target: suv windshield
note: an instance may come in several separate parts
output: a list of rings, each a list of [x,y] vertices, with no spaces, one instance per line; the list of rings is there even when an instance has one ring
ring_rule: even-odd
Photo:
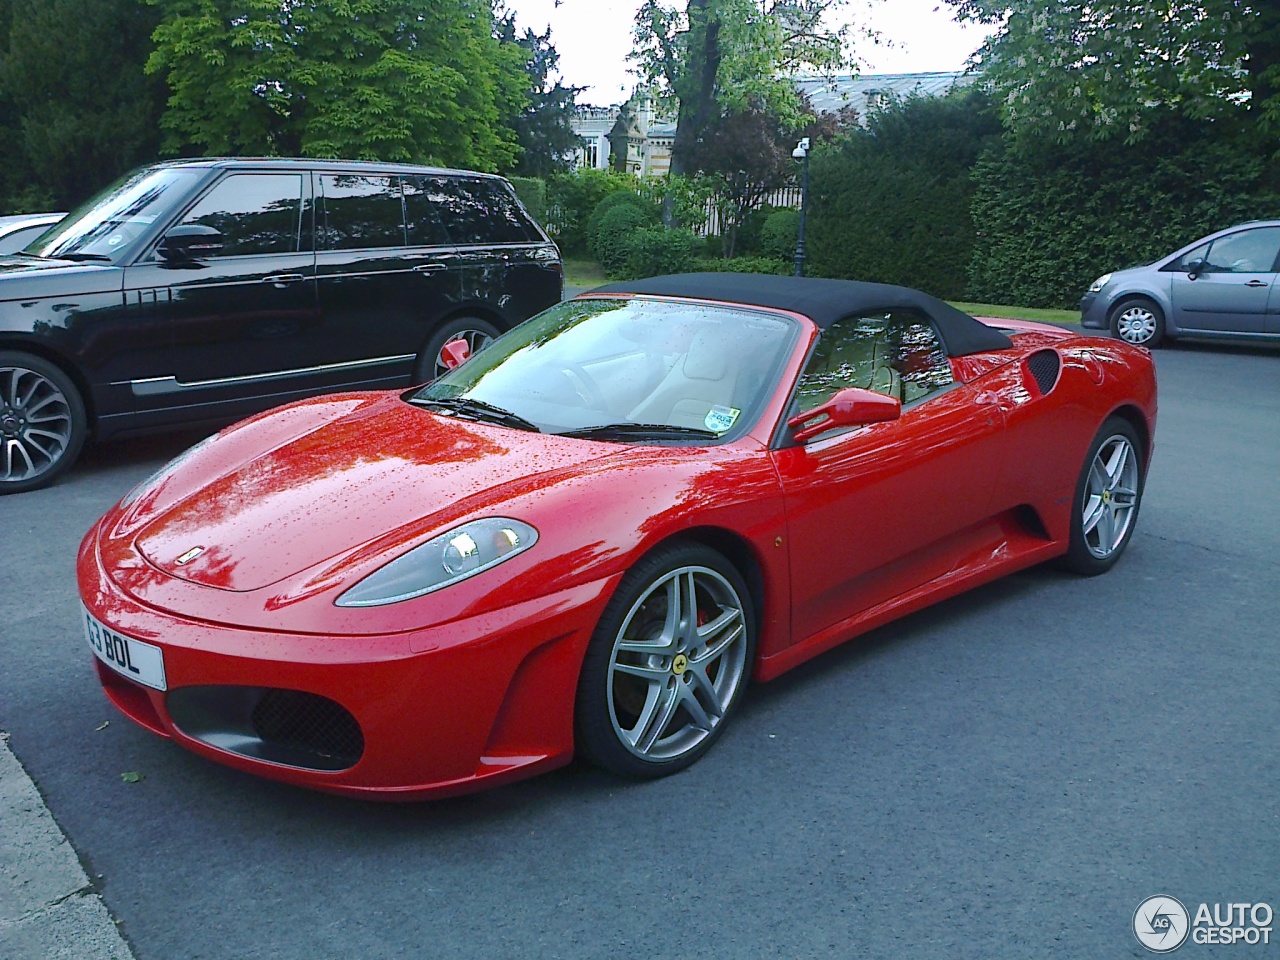
[[[744,308],[638,299],[583,299],[564,302],[514,328],[461,365],[413,394],[410,400],[448,414],[516,425],[515,417],[544,432],[626,442],[714,442],[740,435],[754,420],[773,390],[800,326],[793,320]],[[500,413],[487,416],[484,406]]]
[[[137,171],[121,179],[64,218],[54,230],[43,235],[26,248],[26,252],[48,258],[105,260],[114,261],[130,252],[156,219],[166,217],[202,174],[197,170],[162,168]]]

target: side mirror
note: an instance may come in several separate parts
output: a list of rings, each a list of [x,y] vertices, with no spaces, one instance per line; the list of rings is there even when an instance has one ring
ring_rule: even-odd
[[[1197,278],[1204,270],[1207,261],[1201,257],[1187,262],[1186,267],[1188,274],[1188,279],[1193,280]]]
[[[166,261],[172,263],[187,262],[218,253],[223,249],[223,235],[215,228],[200,224],[185,224],[173,228],[165,235],[157,249],[158,254]]]
[[[850,427],[895,420],[901,415],[901,403],[898,399],[861,388],[849,387],[838,391],[827,401],[819,406],[790,418],[787,425],[793,430],[793,438],[799,443],[804,443],[824,432],[841,427]]]
[[[447,342],[440,351],[440,360],[449,371],[459,366],[470,357],[470,346],[465,339],[459,338]]]

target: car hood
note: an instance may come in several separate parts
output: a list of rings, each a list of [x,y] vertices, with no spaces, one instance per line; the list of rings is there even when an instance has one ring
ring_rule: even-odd
[[[13,254],[0,256],[0,301],[42,298],[55,294],[60,297],[121,289],[123,281],[123,269],[105,262],[44,259]]]
[[[163,485],[190,490],[157,510],[144,494],[138,507],[149,514],[137,529],[135,545],[150,564],[172,577],[228,591],[253,591],[376,541],[412,545],[479,509],[491,507],[496,514],[510,495],[527,492],[610,452],[607,446],[455,419],[407,404],[393,394],[372,400],[350,401],[338,409],[331,398],[313,407],[318,420],[282,443],[271,413],[254,425],[257,443],[232,435],[218,439],[163,480]],[[193,473],[216,474],[192,485]],[[297,416],[297,407],[278,411],[280,417]],[[340,415],[325,419],[326,404]]]

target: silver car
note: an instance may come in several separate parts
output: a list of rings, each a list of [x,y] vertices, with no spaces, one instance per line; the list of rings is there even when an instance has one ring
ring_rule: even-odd
[[[1164,339],[1181,336],[1280,340],[1280,283],[1276,282],[1280,259],[1280,220],[1248,222],[1211,234],[1151,264],[1107,273],[1095,280],[1080,303],[1083,327],[1110,330],[1114,336],[1134,344],[1154,347]]]
[[[30,214],[0,216],[0,255],[8,254],[21,250],[64,217],[66,213],[40,213]]]

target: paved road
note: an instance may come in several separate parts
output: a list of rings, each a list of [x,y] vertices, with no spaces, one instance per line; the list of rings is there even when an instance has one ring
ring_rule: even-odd
[[[80,535],[102,509],[197,436],[186,434],[98,448],[55,489],[0,500],[0,723],[140,960],[184,958],[459,957],[667,957],[696,958],[1145,956],[1129,929],[1139,901],[1160,892],[1192,904],[1266,901],[1280,909],[1280,644],[1280,560],[1280,352],[1198,346],[1158,354],[1162,394],[1156,459],[1136,541],[1112,575],[1089,581],[1038,568],[914,616],[753,691],[742,714],[713,753],[685,774],[647,785],[625,784],[579,765],[527,783],[452,802],[389,807],[320,796],[254,779],[199,759],[120,719],[98,691],[78,622],[71,564]],[[1187,946],[1186,957],[1274,955],[1275,948]]]

